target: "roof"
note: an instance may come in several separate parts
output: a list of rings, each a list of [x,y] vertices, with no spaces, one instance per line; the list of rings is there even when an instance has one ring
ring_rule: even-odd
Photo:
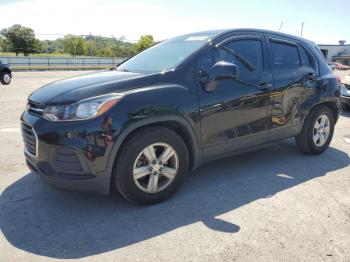
[[[197,32],[187,34],[187,35],[206,34],[211,34],[216,36],[214,37],[218,37],[225,34],[243,31],[245,32],[249,31],[254,32],[266,33],[271,34],[278,35],[282,37],[286,37],[305,42],[310,42],[308,43],[316,44],[310,40],[293,35],[288,34],[280,32],[269,30],[260,29],[248,28],[237,28],[235,29],[224,29],[212,30]]]

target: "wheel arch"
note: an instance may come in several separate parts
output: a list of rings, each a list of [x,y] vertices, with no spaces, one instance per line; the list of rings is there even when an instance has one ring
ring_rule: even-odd
[[[12,76],[11,70],[8,68],[4,68],[1,70],[1,74],[4,73],[8,73]]]
[[[339,110],[340,106],[336,101],[330,100],[327,100],[323,101],[319,102],[321,103],[316,104],[312,107],[310,109],[308,113],[308,115],[314,110],[320,106],[325,106],[329,108],[333,113],[334,119],[335,119],[335,123],[337,122],[339,115]]]
[[[127,140],[131,135],[138,131],[142,128],[158,126],[168,128],[175,131],[184,141],[189,151],[190,163],[190,170],[194,169],[199,165],[202,155],[202,151],[199,146],[195,133],[190,124],[184,119],[180,117],[174,116],[170,117],[165,115],[164,117],[160,117],[149,119],[140,120],[124,129],[124,130],[118,137],[115,141],[108,160],[107,168],[110,173],[112,178],[113,169],[121,147]]]

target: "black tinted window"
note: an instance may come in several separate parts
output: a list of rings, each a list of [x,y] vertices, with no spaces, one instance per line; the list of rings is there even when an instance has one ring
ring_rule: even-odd
[[[261,71],[263,68],[263,58],[261,42],[258,40],[239,40],[229,43],[222,47],[216,49],[215,56],[215,62],[222,61],[233,63],[237,65],[240,73],[255,71]]]
[[[282,43],[272,42],[271,41],[272,55],[272,63],[273,69],[278,70],[294,69],[299,68],[301,64],[300,61],[298,50],[297,46]]]
[[[301,65],[304,66],[310,66],[311,64],[310,58],[308,54],[303,47],[300,47],[299,49],[300,53]]]

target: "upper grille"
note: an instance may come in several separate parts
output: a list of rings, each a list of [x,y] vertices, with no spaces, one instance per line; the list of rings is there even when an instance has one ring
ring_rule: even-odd
[[[22,134],[25,147],[25,152],[30,155],[34,157],[38,156],[37,155],[37,138],[35,133],[32,127],[27,124],[22,122],[21,126],[22,130]]]
[[[42,116],[44,111],[44,110],[39,103],[34,102],[30,100],[28,100],[27,109],[28,112],[36,115]]]

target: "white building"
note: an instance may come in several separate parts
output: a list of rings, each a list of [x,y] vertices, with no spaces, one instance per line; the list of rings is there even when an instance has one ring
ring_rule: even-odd
[[[320,49],[326,58],[328,62],[338,62],[346,65],[350,65],[350,44],[345,44],[345,41],[339,41],[339,45],[324,45],[322,44],[318,45]]]

